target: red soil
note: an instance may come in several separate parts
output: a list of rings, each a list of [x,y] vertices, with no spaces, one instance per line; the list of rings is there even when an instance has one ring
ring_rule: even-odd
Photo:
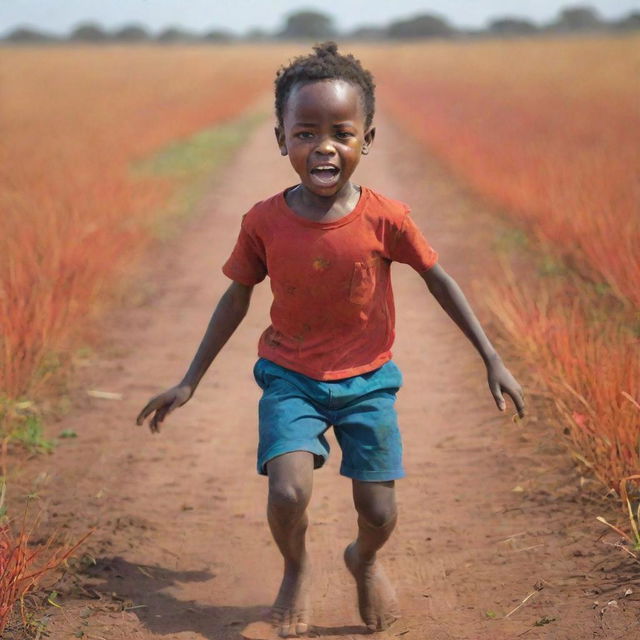
[[[257,387],[251,377],[259,333],[268,321],[269,284],[257,287],[249,315],[220,355],[190,403],[170,416],[157,437],[133,423],[146,399],[180,379],[204,331],[215,302],[228,284],[219,270],[236,237],[241,215],[253,202],[295,182],[287,161],[278,157],[270,126],[264,125],[238,155],[180,238],[152,254],[138,280],[137,303],[111,315],[106,327],[107,355],[93,359],[80,379],[75,408],[55,429],[74,429],[80,436],[61,445],[53,456],[23,465],[19,483],[37,485],[46,524],[80,533],[90,525],[98,528],[86,548],[98,563],[64,582],[48,627],[52,639],[76,637],[118,639],[235,640],[263,636],[258,621],[276,593],[282,565],[265,520],[266,481],[255,473]],[[596,485],[581,483],[542,409],[529,399],[530,418],[518,425],[497,411],[486,385],[483,365],[465,339],[428,294],[421,279],[406,266],[393,267],[399,331],[394,355],[406,378],[398,400],[409,477],[398,482],[400,525],[381,556],[399,591],[404,618],[380,637],[408,640],[458,640],[636,638],[640,592],[638,574],[620,551],[601,545],[602,526],[594,520],[604,507]],[[444,174],[424,160],[391,125],[381,120],[375,146],[355,175],[362,182],[412,204],[414,216],[440,254],[442,263],[468,292],[489,259],[492,219]],[[365,631],[357,616],[354,587],[340,556],[356,531],[349,482],[338,475],[339,450],[336,445],[327,467],[317,472],[311,508],[310,548],[314,563],[314,632],[317,637],[360,638]],[[85,388],[121,393],[122,400],[87,398]]]

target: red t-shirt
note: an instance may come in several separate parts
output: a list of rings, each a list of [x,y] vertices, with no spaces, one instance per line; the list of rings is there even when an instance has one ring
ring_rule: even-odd
[[[421,274],[437,262],[437,255],[411,219],[408,206],[362,186],[358,204],[349,214],[333,222],[316,222],[300,217],[286,203],[284,192],[256,204],[243,217],[239,237],[231,255],[223,267],[223,273],[233,280],[248,286],[256,285],[269,275],[274,299],[271,309],[271,324],[260,337],[258,355],[317,380],[334,380],[362,374],[380,367],[392,357],[390,351],[395,335],[395,315],[390,276],[391,261],[407,263]]]

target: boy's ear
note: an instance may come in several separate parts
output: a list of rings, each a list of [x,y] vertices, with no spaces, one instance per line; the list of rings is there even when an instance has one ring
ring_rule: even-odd
[[[281,125],[277,125],[274,129],[275,136],[282,156],[286,156],[288,153],[285,142],[285,137],[283,128]]]
[[[375,137],[375,131],[376,133],[375,127],[371,127],[366,133],[365,131],[364,139],[364,143],[362,147],[362,155],[368,155],[369,151]]]

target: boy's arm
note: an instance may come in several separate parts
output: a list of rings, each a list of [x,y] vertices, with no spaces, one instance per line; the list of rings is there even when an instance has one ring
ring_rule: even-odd
[[[136,421],[138,425],[142,424],[148,415],[155,411],[149,425],[152,432],[158,432],[160,424],[169,412],[189,401],[201,379],[216,356],[243,319],[249,307],[253,286],[247,286],[234,281],[221,297],[214,311],[202,340],[190,366],[182,381],[176,386],[152,398],[139,414]]]
[[[484,332],[479,322],[460,288],[453,278],[440,266],[436,264],[430,269],[420,274],[427,285],[431,293],[446,312],[472,343],[482,358],[487,369],[489,387],[498,407],[501,411],[505,410],[506,405],[502,392],[510,396],[514,403],[519,417],[524,417],[524,399],[521,387],[503,363],[500,357]]]

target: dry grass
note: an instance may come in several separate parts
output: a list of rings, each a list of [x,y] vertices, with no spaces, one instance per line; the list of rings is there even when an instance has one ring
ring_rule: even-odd
[[[55,537],[50,537],[44,544],[34,545],[30,542],[32,532],[23,521],[18,532],[14,534],[8,525],[0,525],[0,635],[15,612],[16,603],[20,603],[20,612],[24,623],[26,623],[24,600],[26,596],[39,588],[43,579],[63,564],[87,538],[92,532],[88,533],[73,545],[57,545]]]
[[[409,131],[445,160],[464,180],[556,248],[561,254],[594,279],[604,280],[621,299],[640,307],[640,190],[636,172],[640,162],[640,118],[637,70],[640,63],[640,38],[611,38],[501,41],[400,46],[390,51],[370,51],[366,56],[376,72],[380,99]]]
[[[563,427],[573,441],[576,452],[593,470],[603,483],[620,492],[620,482],[638,472],[639,464],[639,444],[640,406],[636,399],[640,385],[640,367],[638,363],[638,339],[628,328],[594,318],[594,309],[598,307],[606,315],[607,301],[585,290],[579,282],[568,280],[551,282],[547,279],[529,283],[523,288],[506,265],[503,274],[511,274],[504,283],[491,289],[487,302],[510,341],[518,345],[521,353],[553,400],[563,420]]]
[[[150,238],[145,225],[173,189],[166,179],[132,178],[130,165],[175,140],[238,115],[269,89],[274,70],[285,54],[276,48],[258,51],[249,47],[137,47],[131,48],[107,47],[103,48],[0,49],[0,65],[2,141],[0,148],[0,206],[3,230],[0,236],[0,393],[11,399],[34,393],[50,371],[49,354],[73,348],[90,313]]]
[[[381,100],[407,131],[447,163],[458,176],[553,251],[555,259],[574,268],[581,278],[543,278],[537,277],[535,261],[504,286],[496,286],[488,302],[504,330],[530,364],[540,384],[555,401],[578,454],[606,484],[622,494],[621,484],[640,470],[639,432],[640,424],[640,380],[637,315],[640,304],[640,193],[637,171],[640,164],[640,116],[637,71],[640,64],[640,37],[611,37],[403,45],[385,51],[371,49],[363,56],[375,71]]]

